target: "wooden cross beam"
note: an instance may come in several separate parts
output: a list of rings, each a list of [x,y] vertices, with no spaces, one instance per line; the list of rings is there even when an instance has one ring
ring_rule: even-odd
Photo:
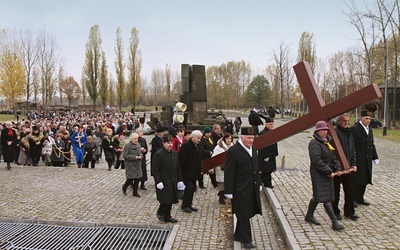
[[[333,146],[335,147],[337,156],[342,165],[342,169],[346,170],[349,169],[349,165],[333,126],[330,120],[335,117],[342,114],[382,96],[380,91],[376,84],[372,84],[329,104],[325,105],[322,97],[312,73],[310,65],[306,62],[301,62],[294,66],[294,70],[304,96],[307,102],[310,112],[307,114],[297,119],[276,128],[262,135],[255,138],[254,145],[255,149],[262,149],[274,143],[287,138],[302,131],[314,126],[318,120],[323,120],[328,121],[328,125],[330,129],[330,133],[333,138]],[[202,170],[204,173],[211,169],[224,163],[226,153],[222,153],[206,160],[202,161]]]

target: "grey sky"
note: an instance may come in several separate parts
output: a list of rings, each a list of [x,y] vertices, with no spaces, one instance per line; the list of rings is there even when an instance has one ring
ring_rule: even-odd
[[[257,73],[262,73],[264,68],[271,63],[273,52],[278,50],[281,43],[289,46],[294,60],[297,54],[297,46],[302,32],[306,31],[315,35],[317,56],[324,57],[358,44],[358,36],[354,28],[350,26],[341,10],[344,6],[342,0],[279,0],[250,0],[246,1],[226,0],[182,1],[92,0],[72,0],[68,1],[46,0],[0,0],[0,28],[30,29],[33,33],[45,28],[48,33],[55,36],[67,73],[80,82],[81,70],[84,63],[85,45],[87,41],[90,28],[95,24],[99,25],[103,42],[102,47],[106,54],[110,72],[114,75],[114,62],[115,30],[120,27],[123,35],[125,51],[125,60],[128,56],[127,49],[131,28],[136,27],[139,32],[140,42],[139,46],[143,54],[143,72],[149,80],[153,68],[164,69],[166,64],[170,65],[173,72],[179,71],[181,63],[212,65],[219,65],[226,62],[243,60],[251,64]]]

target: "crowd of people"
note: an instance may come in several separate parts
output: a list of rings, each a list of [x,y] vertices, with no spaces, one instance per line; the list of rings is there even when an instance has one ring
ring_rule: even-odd
[[[189,131],[182,125],[173,126],[166,131],[161,127],[157,128],[149,149],[138,119],[129,113],[113,114],[70,112],[61,117],[55,117],[0,124],[2,154],[8,169],[12,169],[11,164],[39,166],[41,160],[45,166],[68,166],[73,155],[79,168],[94,168],[103,155],[109,169],[125,169],[126,179],[122,187],[122,193],[126,196],[128,187],[132,187],[134,197],[140,197],[138,190],[147,190],[145,183],[148,179],[146,164],[146,153],[151,152],[151,174],[154,179],[157,197],[160,204],[156,217],[163,222],[177,223],[177,219],[171,217],[172,205],[182,200],[181,208],[183,212],[190,213],[198,211],[193,203],[195,191],[204,188],[204,175],[209,176],[212,186],[218,190],[217,196],[220,204],[227,204],[226,199],[231,199],[232,210],[238,217],[234,240],[241,241],[243,248],[253,248],[250,224],[250,218],[261,213],[260,193],[262,187],[273,188],[271,175],[276,169],[276,160],[279,146],[275,143],[258,151],[252,146],[255,138],[274,129],[274,112],[269,117],[263,116],[252,110],[249,116],[249,122],[252,127],[242,127],[241,117],[227,121],[224,135],[220,123],[200,130]],[[370,113],[362,110],[360,121],[350,128],[348,116],[344,114],[339,117],[336,130],[351,169],[344,172],[334,153],[334,149],[330,143],[332,138],[328,135],[329,127],[325,121],[320,121],[316,124],[313,139],[309,142],[310,169],[313,191],[313,196],[309,203],[305,221],[317,225],[321,225],[313,216],[318,204],[322,203],[332,222],[332,229],[339,231],[345,228],[337,221],[342,220],[338,204],[341,183],[345,194],[344,216],[355,221],[360,217],[354,213],[357,205],[370,205],[364,198],[366,186],[371,183],[372,163],[379,164],[371,129],[368,125],[371,119]],[[226,152],[226,157],[224,163],[206,172],[201,169],[202,161]],[[265,119],[265,128],[258,134],[258,126],[264,124],[261,119]],[[235,132],[240,134],[236,144],[232,138]]]

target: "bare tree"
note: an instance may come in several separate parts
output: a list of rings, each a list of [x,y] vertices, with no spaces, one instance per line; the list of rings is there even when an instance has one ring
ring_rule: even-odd
[[[41,84],[42,100],[46,112],[47,112],[57,88],[56,84],[58,79],[57,78],[57,68],[58,57],[56,54],[56,44],[54,36],[47,34],[45,28],[39,35],[37,39],[38,53],[38,62],[40,73]]]
[[[21,54],[26,76],[26,101],[27,113],[29,113],[29,102],[31,94],[31,89],[33,69],[38,60],[38,56],[37,47],[35,43],[35,39],[34,39],[32,34],[29,30],[20,31]]]
[[[289,99],[289,92],[291,88],[291,83],[293,78],[293,74],[291,68],[291,63],[290,59],[289,48],[282,43],[281,42],[278,53],[274,52],[274,62],[273,66],[268,68],[270,70],[266,71],[273,77],[271,77],[274,95],[276,96],[275,102],[273,106],[278,106],[284,111],[288,106],[287,102]],[[284,118],[284,113],[285,112],[281,112],[281,117]]]

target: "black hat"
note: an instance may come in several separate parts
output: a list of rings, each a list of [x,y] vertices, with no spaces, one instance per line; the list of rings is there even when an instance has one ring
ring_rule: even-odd
[[[241,135],[254,135],[254,131],[253,127],[242,127],[241,130]]]
[[[372,113],[370,111],[366,110],[361,110],[361,112],[360,116],[362,117],[367,116],[371,117],[372,115]]]
[[[163,143],[168,142],[173,140],[173,137],[170,135],[164,135],[162,139],[162,141],[165,142]]]
[[[270,117],[265,117],[265,123],[273,123],[274,122],[274,118]]]
[[[32,131],[39,130],[38,126],[33,126],[32,129]]]
[[[160,132],[164,132],[164,128],[157,128],[156,132],[159,133]]]

